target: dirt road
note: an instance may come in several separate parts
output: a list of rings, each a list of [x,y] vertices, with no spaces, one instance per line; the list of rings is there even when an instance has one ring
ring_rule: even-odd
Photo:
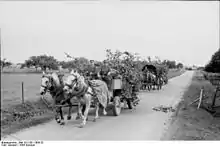
[[[112,112],[108,111],[108,116],[103,116],[95,122],[92,121],[94,114],[89,115],[89,120],[87,124],[84,128],[79,128],[80,121],[75,121],[74,119],[76,114],[73,114],[73,119],[69,121],[66,120],[65,126],[61,126],[57,124],[54,120],[48,123],[29,128],[5,138],[7,140],[13,140],[17,139],[26,140],[113,140],[111,141],[120,140],[160,140],[160,139],[166,130],[168,120],[172,114],[172,112],[165,113],[159,111],[155,111],[151,108],[162,105],[167,106],[176,106],[180,100],[183,93],[185,89],[190,85],[191,79],[193,75],[193,71],[187,71],[182,75],[178,77],[174,78],[169,81],[168,85],[164,86],[161,91],[141,92],[140,95],[141,101],[136,110],[132,112],[127,109],[123,110],[120,116],[112,116]]]

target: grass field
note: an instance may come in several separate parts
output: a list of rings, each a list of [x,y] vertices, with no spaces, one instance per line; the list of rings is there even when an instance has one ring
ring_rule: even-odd
[[[178,76],[184,73],[186,71],[183,69],[170,69],[168,72],[168,76],[167,74],[168,78],[169,79],[170,79],[174,77]]]
[[[182,98],[182,101],[180,102],[175,115],[172,116],[171,124],[167,132],[168,132],[163,139],[166,140],[219,140],[220,138],[220,118],[218,117],[214,117],[208,112],[204,108],[211,105],[215,87],[207,80],[205,79],[203,75],[200,71],[196,71],[192,80],[192,82],[188,89],[184,94]],[[202,106],[199,110],[198,108],[197,110],[198,102],[195,103],[191,105],[190,104],[199,97],[200,93],[200,91],[203,86],[204,88],[204,92]],[[219,97],[216,102],[216,106],[220,106],[220,102]]]
[[[26,74],[22,73],[18,74],[8,73],[3,73],[1,76],[1,127],[3,135],[10,134],[15,132],[21,129],[41,123],[49,120],[53,118],[54,117],[53,112],[52,110],[48,109],[46,105],[41,101],[39,93],[41,81],[41,74],[27,73]],[[173,77],[181,75],[184,71],[185,70],[170,70],[168,73],[168,77],[169,79]],[[25,105],[22,105],[21,94],[21,83],[24,82],[24,89]],[[48,94],[47,96],[47,100],[52,100],[52,99]],[[18,114],[22,112],[22,115]]]
[[[21,85],[23,81],[24,85],[24,99],[27,100],[32,101],[36,101],[39,97],[39,91],[41,79],[41,74],[2,74],[1,77],[1,108],[5,108],[11,105],[19,104],[23,101],[21,100],[22,94],[21,89],[22,85]]]

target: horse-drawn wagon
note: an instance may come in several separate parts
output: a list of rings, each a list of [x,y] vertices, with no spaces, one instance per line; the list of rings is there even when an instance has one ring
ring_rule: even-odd
[[[54,99],[55,108],[56,112],[55,118],[58,123],[64,124],[64,119],[62,109],[62,107],[69,107],[67,119],[71,119],[71,114],[72,104],[71,100],[75,97],[76,102],[77,100],[78,111],[76,119],[82,118],[83,122],[82,121],[81,127],[85,125],[88,118],[88,112],[91,107],[95,107],[95,115],[94,122],[99,116],[99,107],[103,108],[103,114],[105,115],[107,114],[106,109],[108,105],[112,105],[113,114],[116,116],[120,115],[123,104],[127,103],[129,108],[131,109],[137,104],[139,100],[136,94],[133,89],[132,85],[130,84],[132,88],[129,92],[130,96],[125,95],[124,90],[128,87],[125,87],[122,76],[118,75],[113,77],[110,82],[105,82],[101,80],[95,79],[97,80],[85,80],[86,78],[79,74],[77,70],[73,70],[70,74],[65,77],[59,77],[57,73],[47,74],[43,74],[41,88],[40,92],[42,96],[48,91]],[[107,83],[112,85],[107,85]]]
[[[148,90],[150,90],[153,85],[157,86],[159,90],[160,88],[161,90],[161,88],[163,84],[167,84],[168,82],[168,78],[167,76],[168,70],[166,66],[157,64],[148,64],[146,65],[142,68],[142,70],[144,79],[143,80],[143,87],[148,87]]]
[[[120,115],[121,109],[127,105],[129,109],[132,109],[138,104],[139,100],[139,99],[133,85],[128,83],[124,81],[122,76],[117,74],[111,77],[113,78],[108,82],[106,83],[110,84],[109,88],[109,92],[111,96],[110,103],[112,106],[113,114],[116,116]],[[128,84],[131,87],[129,88],[128,89]]]

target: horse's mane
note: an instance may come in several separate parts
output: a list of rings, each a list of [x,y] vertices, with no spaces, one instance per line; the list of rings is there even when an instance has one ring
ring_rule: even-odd
[[[86,84],[85,78],[81,75],[78,77],[77,76],[78,84],[81,86],[85,86]]]
[[[59,78],[57,73],[53,72],[51,75],[51,76],[53,80],[53,81],[58,88],[59,86],[60,88],[61,84],[60,78]]]

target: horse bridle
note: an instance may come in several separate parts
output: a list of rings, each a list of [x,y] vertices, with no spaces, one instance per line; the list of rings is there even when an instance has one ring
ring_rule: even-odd
[[[75,79],[71,82],[73,83],[69,84],[65,83],[64,86],[66,86],[70,89],[74,88],[73,87],[73,85],[77,84],[78,79],[75,75]],[[74,76],[74,75],[73,74],[73,76]]]
[[[41,88],[42,86],[44,88],[46,92],[50,92],[50,88],[54,85],[52,84],[53,80],[52,77],[48,76],[43,76],[49,79],[50,86],[51,87],[48,86],[49,84],[45,85],[47,86],[41,84]]]

